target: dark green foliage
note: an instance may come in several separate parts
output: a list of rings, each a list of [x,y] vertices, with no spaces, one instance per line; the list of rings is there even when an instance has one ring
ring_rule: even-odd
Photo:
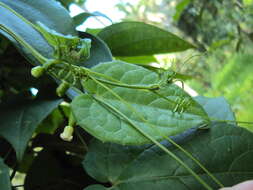
[[[1,122],[0,135],[9,141],[12,145],[16,152],[18,160],[21,160],[28,142],[32,136],[36,128],[43,119],[57,107],[62,100],[28,100],[16,97],[12,99],[0,105],[0,118]]]
[[[87,173],[97,180],[102,183],[110,183],[112,187],[108,188],[99,187],[102,189],[125,190],[150,189],[158,189],[163,190],[167,189],[186,190],[194,189],[195,190],[202,190],[203,188],[188,172],[156,146],[149,145],[136,147],[134,146],[123,146],[110,143],[102,143],[99,141],[95,140],[91,142],[90,151],[87,155],[83,163]],[[181,135],[175,137],[174,140],[184,148],[190,152],[202,163],[226,186],[230,186],[244,180],[252,179],[253,175],[252,159],[253,153],[253,134],[245,129],[231,125],[217,123],[212,125],[208,131],[197,131],[191,130]],[[163,142],[163,144],[178,155],[206,181],[211,185],[214,190],[219,187],[212,183],[203,171],[190,160],[180,151],[167,142]],[[98,187],[92,186],[85,189],[99,189]]]
[[[23,185],[25,190],[127,190],[144,189],[207,190],[218,189],[224,185],[230,186],[242,181],[253,178],[253,170],[251,162],[253,157],[253,142],[252,133],[243,128],[228,123],[236,123],[234,114],[224,98],[193,97],[173,82],[196,77],[157,67],[148,63],[157,62],[155,54],[179,52],[196,47],[192,44],[169,32],[152,25],[139,22],[124,22],[115,24],[96,31],[77,32],[74,27],[85,21],[88,16],[106,16],[96,12],[92,14],[84,13],[72,19],[63,5],[67,8],[73,3],[80,6],[84,1],[61,0],[62,5],[52,0],[38,0],[34,1],[20,0],[0,0],[0,162],[0,190],[8,190],[15,189],[12,179],[18,171],[26,174]],[[217,76],[217,80],[213,83],[217,90],[226,92],[224,85],[244,93],[250,89],[252,78],[250,74],[252,56],[245,53],[240,56],[235,56]],[[183,0],[177,5],[175,19],[180,21],[187,8],[193,5],[193,1]],[[244,100],[249,106],[252,102],[249,98]],[[236,86],[237,78],[244,82]],[[246,78],[241,72],[248,73]]]

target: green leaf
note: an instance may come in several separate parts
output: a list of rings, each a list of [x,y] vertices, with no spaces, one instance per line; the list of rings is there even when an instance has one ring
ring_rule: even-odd
[[[222,121],[226,120],[235,121],[236,119],[234,114],[230,106],[227,102],[225,98],[223,97],[210,98],[202,96],[198,96],[194,98],[200,105],[202,105],[211,120],[222,120]]]
[[[155,139],[160,140],[167,136],[174,135],[182,132],[187,129],[208,123],[207,116],[202,107],[180,88],[173,84],[169,84],[154,93],[153,91],[126,88],[117,86],[108,86],[112,91],[123,99],[119,99],[109,91],[98,85],[92,79],[84,83],[85,88],[89,93],[94,94],[95,99],[89,95],[82,95],[76,98],[72,102],[71,107],[78,124],[89,133],[103,141],[113,142],[123,144],[141,144],[152,142],[134,129],[132,125],[112,109],[116,109],[133,123]],[[123,83],[131,85],[138,85],[142,87],[146,85],[157,84],[160,80],[156,73],[139,66],[122,62],[106,62],[92,68],[92,70],[109,76]],[[112,107],[111,109],[108,105]]]
[[[103,29],[101,28],[88,28],[87,27],[86,32],[90,34],[96,35]]]
[[[145,64],[155,63],[157,62],[156,58],[153,56],[133,56],[131,57],[116,57],[116,59],[130,63],[139,64],[143,65],[143,64],[147,65]]]
[[[92,42],[91,43],[90,56],[87,61],[86,61],[82,64],[81,65],[89,68],[94,66],[102,62],[112,61],[112,55],[110,50],[106,44],[99,38],[91,34],[84,32],[79,32],[79,36],[82,38],[87,38],[91,39]]]
[[[173,20],[177,22],[179,19],[181,15],[184,10],[189,4],[192,0],[181,0],[181,2],[177,4],[176,8],[176,12],[174,16],[173,15]]]
[[[112,23],[112,21],[109,17],[104,14],[97,11],[96,11],[92,13],[86,12],[81,13],[73,17],[74,22],[76,26],[78,26],[82,24],[84,22],[90,17],[102,16],[103,17],[107,19]]]
[[[18,0],[8,1],[10,0],[0,0],[0,3],[4,4],[14,10],[28,20],[34,24],[39,21],[50,28],[60,33],[65,34],[69,34],[76,35],[75,29],[72,23],[72,20],[67,11],[58,3],[54,1],[50,0],[38,0],[34,1]],[[51,58],[53,52],[51,47],[41,35],[30,25],[25,22],[11,11],[1,5],[0,6],[0,23],[11,30],[16,34],[17,34],[21,37],[29,44],[45,57]],[[5,33],[0,31],[3,35],[12,41],[17,48],[21,49],[22,52],[31,59],[33,60],[30,54],[24,49],[11,37]]]
[[[3,159],[1,157],[0,159],[0,189],[3,190],[11,190],[11,185],[9,173],[9,169],[4,163]]]
[[[156,189],[195,190],[203,190],[204,188],[181,166],[173,159],[157,147],[148,145],[144,146],[125,146],[108,143],[102,143],[96,140],[91,142],[88,153],[83,163],[84,167],[88,174],[97,180],[101,183],[109,183],[114,187],[104,188],[105,190],[137,190],[141,189],[152,190]],[[225,124],[217,123],[212,125],[209,130],[205,130],[189,131],[183,135],[175,137],[174,140],[179,143],[196,158],[214,175],[219,179],[224,186],[231,186],[243,181],[248,180],[253,178],[253,167],[252,163],[253,151],[253,134],[246,129]],[[220,188],[197,166],[179,150],[164,141],[163,144],[178,156],[204,180],[215,190]],[[95,189],[95,186],[86,189]],[[103,187],[97,186],[102,190]]]
[[[110,48],[114,56],[139,56],[159,54],[164,53],[168,53],[182,51],[186,50],[190,48],[194,48],[194,46],[187,42],[181,39],[175,35],[167,31],[151,25],[139,22],[122,22],[120,23],[111,25],[103,29],[98,35],[101,39],[105,41]]]
[[[10,101],[0,106],[0,119],[1,123],[0,130],[0,136],[4,137],[12,145],[16,152],[17,157],[19,161],[21,160],[25,150],[28,142],[36,128],[42,121],[44,119],[61,103],[62,99],[52,100],[25,100],[20,98],[15,100]]]

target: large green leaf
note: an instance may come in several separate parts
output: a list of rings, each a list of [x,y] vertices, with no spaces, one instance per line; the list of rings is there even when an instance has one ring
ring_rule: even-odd
[[[0,189],[3,190],[11,190],[11,186],[9,172],[9,168],[4,164],[3,159],[0,158]]]
[[[0,119],[1,123],[0,130],[0,136],[4,137],[12,145],[16,152],[17,157],[19,161],[21,160],[25,150],[28,142],[36,128],[42,121],[49,114],[59,105],[62,100],[61,99],[53,100],[32,100],[16,99],[5,103],[0,106]]]
[[[74,99],[71,105],[74,114],[79,125],[93,135],[101,140],[123,144],[139,144],[150,143],[150,140],[145,137],[133,128],[133,124],[155,139],[160,140],[166,136],[178,134],[185,130],[208,122],[207,116],[202,107],[180,88],[173,84],[169,84],[159,90],[152,91],[126,88],[108,85],[108,88],[123,99],[119,99],[108,90],[92,81],[88,80],[84,85],[87,91],[96,95],[82,95]],[[156,73],[139,66],[122,62],[106,62],[92,68],[92,70],[104,74],[124,83],[131,85],[138,85],[143,86],[158,83],[159,78]],[[126,117],[133,123],[131,124],[122,117]],[[188,105],[184,109],[183,106],[184,103]],[[118,110],[118,114],[114,109]]]
[[[143,23],[139,22],[121,22],[123,23],[114,24],[103,29],[98,35],[101,39],[105,41],[110,48],[114,56],[140,56],[167,53],[182,51],[195,47],[187,42],[181,39],[175,35],[167,31],[148,24]]]
[[[236,121],[235,116],[230,106],[227,102],[225,98],[223,97],[210,98],[202,96],[198,96],[194,98],[200,105],[202,105],[211,120],[225,120]]]
[[[125,146],[108,143],[102,143],[99,141],[93,141],[89,147],[89,151],[83,163],[87,173],[100,182],[105,183],[111,183],[113,187],[108,188],[100,186],[89,186],[86,190],[98,189],[105,190],[137,190],[142,189],[151,190],[158,189],[162,190],[166,189],[185,190],[202,190],[204,189],[187,171],[168,155],[162,151],[156,146]],[[191,131],[186,134],[184,138],[177,137],[173,139],[183,146],[183,148],[190,152],[217,178],[226,186],[231,186],[245,180],[253,179],[253,167],[252,163],[253,151],[253,134],[243,128],[217,123],[208,130]],[[218,189],[218,186],[193,162],[180,151],[166,142],[162,143],[177,155],[203,179],[207,183],[214,189]]]
[[[13,1],[5,0],[0,0],[0,2],[6,5],[14,10],[28,20],[34,24],[39,21],[47,26],[52,29],[60,33],[65,34],[76,34],[71,18],[66,10],[58,3],[52,0],[38,0],[34,1],[20,0],[11,0]],[[0,23],[11,30],[16,34],[17,34],[21,37],[29,44],[44,56],[47,57],[52,57],[52,49],[41,35],[33,28],[9,10],[0,5]],[[19,48],[26,53],[30,59],[31,57],[28,52],[18,45],[16,41],[6,33],[0,31],[4,35],[8,38]]]

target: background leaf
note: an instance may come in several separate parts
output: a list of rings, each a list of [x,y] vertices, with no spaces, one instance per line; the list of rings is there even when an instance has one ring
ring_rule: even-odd
[[[99,16],[103,17],[110,21],[112,24],[112,20],[109,17],[102,13],[97,11],[96,11],[92,13],[86,12],[81,13],[73,17],[74,23],[77,26],[81,25],[84,22],[90,17]]]
[[[0,106],[0,119],[1,123],[0,130],[0,135],[4,138],[11,143],[16,152],[17,158],[19,161],[21,160],[26,147],[28,142],[36,128],[42,121],[49,114],[61,103],[62,99],[52,100],[29,100],[19,99],[15,99],[5,103]]]
[[[11,185],[10,180],[9,169],[4,163],[3,159],[1,157],[0,159],[0,189],[5,190],[11,190]]]
[[[173,84],[169,84],[156,91],[159,95],[151,91],[126,88],[114,86],[108,86],[112,91],[120,96],[124,101],[120,100],[107,90],[90,80],[84,83],[86,90],[97,98],[101,99],[108,104],[120,111],[136,125],[154,138],[160,140],[165,136],[178,134],[185,130],[208,122],[207,116],[202,107],[180,88]],[[123,144],[139,144],[150,143],[150,140],[145,137],[134,129],[128,122],[104,104],[95,100],[90,96],[86,94],[78,97],[72,101],[71,108],[76,118],[78,124],[92,135],[103,141],[113,142]],[[113,62],[102,63],[91,69],[97,72],[102,73],[126,84],[143,86],[158,83],[159,79],[157,74],[140,66],[117,61]],[[178,105],[184,100],[188,104],[187,108]],[[173,109],[179,106],[179,111],[183,109],[182,113]],[[162,98],[162,96],[167,98]]]
[[[225,98],[223,97],[210,98],[202,96],[193,97],[200,105],[202,105],[208,115],[211,119],[212,120],[226,120],[235,121],[236,119],[232,110],[230,106],[227,102]]]
[[[175,35],[167,31],[151,25],[139,22],[122,22],[120,23],[114,24],[103,29],[98,35],[101,39],[105,41],[110,48],[114,56],[140,56],[167,53],[182,51],[186,50],[190,48],[194,48],[194,46],[187,42],[181,39]]]
[[[130,56],[126,57],[116,57],[116,59],[130,63],[139,64],[145,64],[156,63],[157,61],[155,57],[153,56],[135,56],[129,57]]]
[[[89,148],[89,151],[83,163],[88,174],[102,183],[109,182],[113,187],[103,189],[124,190],[135,190],[144,189],[148,190],[159,189],[193,190],[203,190],[203,187],[181,166],[174,160],[154,145],[138,146],[124,146],[108,143],[103,143],[93,140]],[[243,128],[237,127],[230,125],[220,123],[216,123],[208,130],[190,131],[185,134],[184,138],[177,136],[173,139],[185,149],[195,156],[198,160],[226,186],[231,186],[240,182],[253,178],[252,155],[253,157],[253,134]],[[197,166],[179,150],[164,141],[163,144],[176,154],[215,190],[219,187]]]

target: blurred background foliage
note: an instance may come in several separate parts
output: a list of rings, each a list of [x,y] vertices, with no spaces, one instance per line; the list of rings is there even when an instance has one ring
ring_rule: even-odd
[[[200,94],[211,97],[216,96],[224,96],[228,100],[236,114],[238,120],[245,121],[253,121],[253,0],[140,0],[135,5],[121,1],[117,6],[119,10],[125,12],[126,16],[123,20],[135,20],[153,24],[182,36],[192,42],[198,47],[198,51],[188,51],[179,55],[174,55],[174,60],[169,59],[174,69],[185,74],[194,76],[192,80],[185,82]],[[185,62],[186,59],[191,57],[190,61]]]

